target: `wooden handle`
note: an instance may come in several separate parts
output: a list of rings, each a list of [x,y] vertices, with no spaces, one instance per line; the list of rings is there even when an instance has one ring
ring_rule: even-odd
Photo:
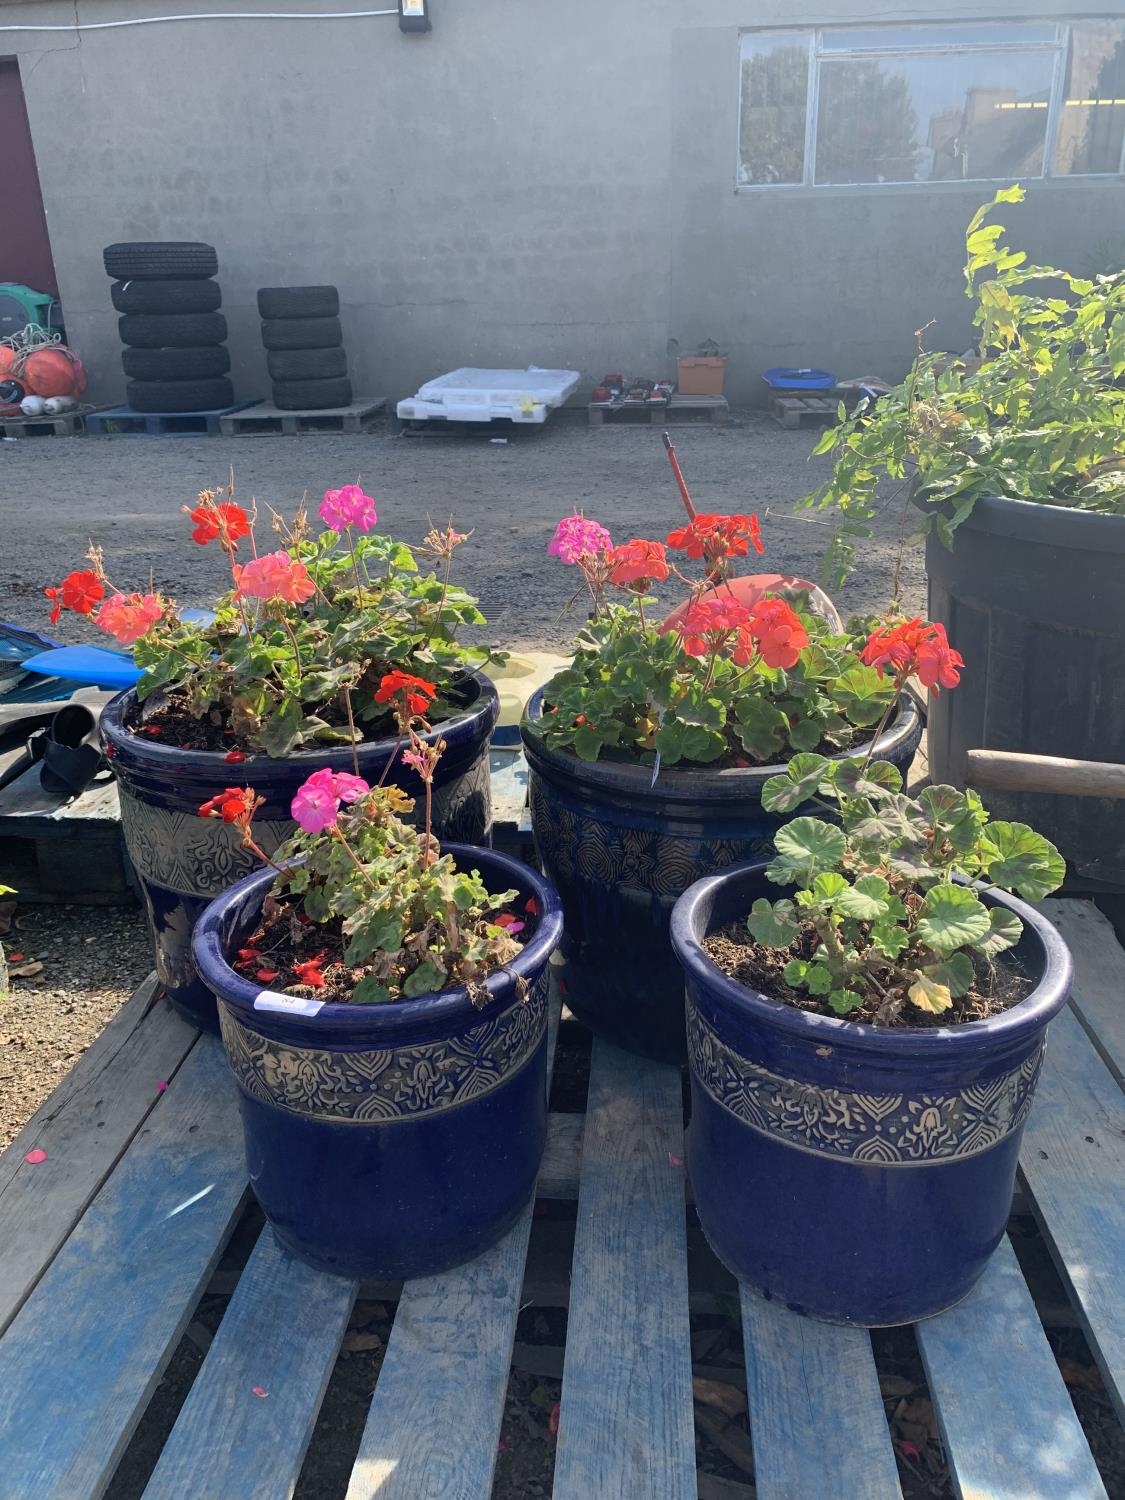
[[[975,749],[966,753],[968,785],[978,788],[991,788],[1012,792],[1046,793],[1082,797],[1125,799],[1125,765],[1010,752]]]

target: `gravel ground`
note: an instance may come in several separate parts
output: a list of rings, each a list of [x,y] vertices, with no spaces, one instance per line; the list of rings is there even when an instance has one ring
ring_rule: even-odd
[[[20,906],[3,941],[11,969],[40,962],[43,971],[29,978],[12,977],[7,997],[0,993],[0,1149],[7,1145],[100,1032],[103,1026],[153,967],[144,918],[138,908]]]
[[[222,483],[233,465],[240,498],[288,511],[305,491],[317,501],[324,489],[361,478],[378,503],[381,525],[409,542],[421,537],[427,516],[475,533],[459,555],[459,581],[478,595],[489,618],[488,638],[507,645],[559,647],[573,634],[574,618],[560,618],[575,578],[544,551],[557,519],[578,507],[610,526],[616,537],[663,535],[684,518],[657,429],[610,426],[595,430],[558,418],[542,429],[514,429],[506,446],[474,438],[395,437],[385,423],[368,435],[211,439],[32,439],[0,444],[0,480],[8,497],[0,583],[4,614],[22,625],[48,630],[43,586],[80,563],[90,536],[104,546],[109,574],[124,588],[143,586],[149,579],[188,606],[206,606],[223,582],[220,556],[193,544],[181,509],[202,487]],[[815,516],[792,517],[792,505],[827,472],[827,459],[807,460],[816,433],[784,431],[763,414],[748,413],[723,430],[701,425],[675,429],[676,448],[699,509],[758,511],[767,541],[760,568],[816,576],[828,531]],[[888,598],[903,511],[891,505],[839,602],[844,611],[881,608]],[[903,580],[907,608],[923,607],[922,549],[908,547]],[[91,639],[85,623],[65,616],[56,633],[70,640]]]

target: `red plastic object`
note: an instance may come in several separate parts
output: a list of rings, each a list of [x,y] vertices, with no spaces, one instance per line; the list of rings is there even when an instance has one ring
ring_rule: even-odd
[[[797,576],[772,573],[745,576],[732,579],[729,584],[723,584],[709,588],[697,597],[705,599],[712,597],[731,599],[751,609],[766,595],[794,591],[808,591],[812,609],[823,616],[838,630],[841,626],[840,618],[830,598],[815,583]],[[662,630],[675,629],[692,601],[685,601],[669,614],[663,623]]]

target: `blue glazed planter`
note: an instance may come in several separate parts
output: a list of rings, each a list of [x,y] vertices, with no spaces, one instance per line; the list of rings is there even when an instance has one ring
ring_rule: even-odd
[[[1025,928],[1016,951],[1039,977],[1032,995],[989,1020],[933,1029],[882,1028],[802,1011],[746,988],[724,974],[700,947],[704,937],[745,916],[758,896],[777,897],[761,863],[742,865],[696,883],[676,904],[671,937],[686,978],[692,1111],[686,1160],[701,1224],[716,1254],[737,1277],[799,1312],[831,1322],[876,1326],[908,1323],[938,1313],[966,1296],[983,1272],[1008,1222],[1020,1141],[1039,1073],[1047,1025],[1068,998],[1072,973],[1071,954],[1054,928],[1026,904],[1003,893],[981,890],[981,900],[1016,912]]]
[[[277,760],[260,753],[232,765],[218,752],[191,751],[154,743],[126,727],[136,697],[130,689],[108,703],[100,716],[103,744],[117,779],[125,844],[140,881],[154,944],[156,972],[172,1004],[191,1023],[205,1030],[218,1031],[215,997],[197,975],[191,952],[191,928],[207,904],[236,880],[261,866],[228,824],[198,815],[200,805],[229,785],[251,785],[266,800],[254,822],[258,842],[269,854],[296,828],[288,813],[294,794],[310,773],[322,767],[351,772],[354,762],[350,748],[305,750]],[[445,738],[447,746],[435,776],[433,823],[438,838],[483,845],[491,838],[488,744],[499,712],[499,697],[488,678],[476,673],[469,681],[476,694],[464,712],[441,724],[427,739]],[[371,783],[379,780],[395,745],[387,738],[358,746],[359,770]],[[390,779],[414,798],[425,796],[418,776],[398,759]]]
[[[546,747],[535,728],[542,711],[542,693],[534,695],[520,729],[530,772],[531,819],[540,863],[561,894],[567,920],[562,943],[567,1005],[593,1032],[626,1049],[664,1062],[685,1063],[683,980],[667,935],[673,903],[693,882],[718,869],[772,851],[772,836],[785,821],[813,809],[804,806],[783,817],[765,812],[761,805],[761,788],[780,766],[706,770],[662,769],[653,786],[651,768],[612,762],[583,763],[575,755]],[[921,717],[912,699],[904,698],[897,717],[876,745],[875,757],[893,762],[905,775],[921,737]]]
[[[267,869],[241,881],[208,906],[195,928],[193,947],[198,970],[218,996],[223,1041],[239,1090],[250,1184],[277,1236],[294,1254],[318,1269],[354,1278],[397,1279],[437,1273],[478,1254],[510,1227],[533,1192],[546,1136],[547,964],[562,929],[561,905],[554,889],[526,865],[494,851],[445,843],[460,864],[478,869],[492,891],[514,888],[539,904],[538,926],[517,959],[485,981],[491,997],[483,1008],[474,1008],[464,988],[382,1005],[325,1004],[313,1015],[258,1009],[262,988],[238,975],[225,960],[254,928],[274,873]],[[515,975],[531,986],[526,999],[520,1000]]]

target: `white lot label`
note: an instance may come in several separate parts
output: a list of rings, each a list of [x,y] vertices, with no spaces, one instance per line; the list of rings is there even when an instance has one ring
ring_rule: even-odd
[[[254,1009],[259,1010],[284,1012],[311,1016],[317,1014],[326,1002],[287,995],[266,990],[259,993],[254,1002]]]

